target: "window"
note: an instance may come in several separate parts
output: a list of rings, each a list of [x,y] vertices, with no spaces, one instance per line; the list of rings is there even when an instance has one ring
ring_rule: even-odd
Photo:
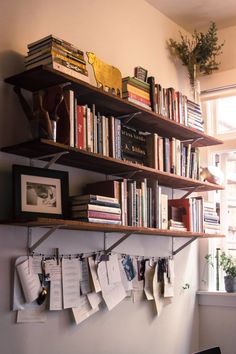
[[[217,261],[220,250],[224,250],[236,257],[236,141],[235,137],[236,131],[236,94],[225,97],[225,91],[216,98],[204,100],[202,104],[203,113],[206,117],[206,132],[224,141],[222,145],[215,146],[207,150],[205,160],[209,165],[217,165],[222,171],[225,177],[224,183],[225,187],[224,191],[209,192],[207,199],[216,203],[220,210],[221,232],[227,236],[223,239],[210,239],[208,245],[208,253],[212,254],[215,265],[214,268],[210,266],[208,280],[209,286],[209,290],[224,290],[224,284],[222,271],[217,266]]]

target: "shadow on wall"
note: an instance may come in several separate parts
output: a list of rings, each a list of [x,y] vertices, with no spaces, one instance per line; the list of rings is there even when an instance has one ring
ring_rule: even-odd
[[[13,86],[5,83],[3,79],[21,72],[24,70],[24,57],[18,53],[12,51],[0,52],[0,118],[0,147],[6,146],[14,144],[31,139],[29,125],[27,119],[24,114],[20,105],[17,97],[13,90]],[[31,97],[31,95],[27,92],[25,97]]]
[[[12,192],[12,175],[11,171],[5,162],[9,156],[8,154],[4,154],[0,152],[1,173],[0,176],[0,189],[1,201],[0,216],[0,220],[12,219],[12,201],[13,197]]]

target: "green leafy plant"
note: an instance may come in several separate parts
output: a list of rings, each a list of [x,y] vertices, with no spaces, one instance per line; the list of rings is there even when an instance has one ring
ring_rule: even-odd
[[[222,252],[219,256],[219,266],[222,268],[226,275],[233,277],[236,277],[236,260],[232,255],[228,255],[224,252]],[[214,266],[212,255],[209,254],[205,256],[205,260],[206,259],[208,264],[212,266]]]
[[[183,35],[180,31],[180,41],[178,42],[173,39],[169,39],[168,46],[172,54],[176,56],[181,60],[183,65],[187,67],[191,86],[194,87],[195,81],[198,74],[211,74],[213,71],[218,70],[220,63],[216,61],[216,57],[221,54],[224,43],[218,44],[217,28],[215,23],[211,22],[208,30],[205,34],[201,32],[194,31],[190,39],[187,35]]]
[[[224,272],[228,275],[232,277],[236,277],[236,260],[232,255],[228,255],[224,252],[223,251],[220,255],[219,260],[219,264],[222,268]]]

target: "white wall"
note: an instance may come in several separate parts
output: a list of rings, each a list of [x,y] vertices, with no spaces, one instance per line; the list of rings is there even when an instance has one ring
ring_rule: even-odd
[[[71,42],[82,49],[95,52],[98,57],[120,69],[123,76],[132,75],[134,67],[138,65],[144,66],[164,87],[172,86],[187,94],[189,87],[186,71],[181,65],[173,63],[166,48],[166,40],[170,37],[178,36],[179,27],[155,10],[143,0],[121,0],[117,1],[99,0],[72,0],[64,3],[53,0],[27,1],[2,0],[0,6],[1,13],[0,62],[0,146],[6,146],[29,139],[28,125],[10,85],[4,84],[3,79],[23,70],[23,57],[26,53],[27,44],[51,33]],[[111,353],[148,354],[190,354],[198,347],[198,318],[195,300],[195,292],[197,288],[197,244],[193,244],[176,256],[176,274],[175,297],[172,303],[166,307],[159,318],[154,317],[151,303],[131,304],[125,300],[110,313],[104,306],[98,314],[76,327],[69,310],[48,314],[47,324],[15,324],[15,313],[11,311],[12,279],[12,263],[17,256],[26,254],[27,240],[27,228],[2,225],[0,229],[0,273],[1,285],[0,308],[0,332],[1,354],[36,354],[43,353],[60,354],[64,353],[99,354]],[[62,254],[71,249],[75,252],[97,250],[103,248],[103,239],[101,234],[69,231],[58,231],[42,246],[46,251],[59,246]],[[26,159],[0,152],[0,216],[6,218],[10,215],[12,205],[11,172],[11,163],[30,164]],[[171,248],[171,240],[164,238],[133,236],[119,247],[118,251],[144,255],[169,255]],[[56,165],[52,167],[70,170],[70,192],[74,194],[87,179],[96,180],[103,176]],[[190,289],[183,291],[182,286],[186,283],[190,283]],[[184,240],[180,240],[174,244],[176,248]],[[43,230],[35,230],[34,234],[40,234]]]

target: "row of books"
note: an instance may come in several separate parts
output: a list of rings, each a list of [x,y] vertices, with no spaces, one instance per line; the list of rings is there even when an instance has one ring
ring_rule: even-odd
[[[71,76],[84,81],[89,82],[88,72],[86,66],[86,62],[84,56],[84,52],[72,44],[53,35],[50,35],[37,41],[31,43],[27,45],[28,50],[28,54],[25,58],[25,66],[27,70],[37,67],[41,65],[46,65],[52,67],[52,68]]]
[[[74,94],[73,90],[66,90],[64,96],[67,97],[70,123],[70,135],[69,144],[74,147],[118,159],[151,167],[157,170],[175,174],[181,176],[195,179],[199,179],[199,171],[200,161],[198,148],[192,147],[190,143],[181,141],[175,138],[162,137],[155,133],[142,132],[134,129],[123,124],[121,120],[112,116],[108,117],[97,112],[95,105],[90,106],[78,104],[77,99]]]
[[[153,111],[179,123],[202,132],[204,131],[204,122],[202,117],[202,113],[200,104],[196,103],[189,99],[184,95],[180,92],[171,87],[169,88],[164,88],[159,84],[155,84],[155,80],[152,76],[150,87],[151,101],[151,106]]]
[[[148,83],[138,78],[129,76],[122,79],[122,94],[123,98],[144,108],[151,110],[179,123],[183,124],[197,130],[204,131],[201,109],[200,105],[190,100],[180,92],[172,88],[164,88],[159,84],[155,84],[155,78],[151,76],[147,79]],[[25,59],[25,66],[27,70],[37,67],[41,65],[46,65],[66,74],[84,81],[89,82],[89,78],[83,51],[74,45],[53,35],[49,35],[37,41],[31,43],[27,45],[28,53]]]
[[[149,77],[146,82],[135,77],[128,76],[122,79],[122,94],[123,98],[144,108],[151,110],[179,123],[183,124],[197,130],[204,131],[201,109],[200,105],[190,100],[180,92],[172,88],[164,88],[159,84],[155,84],[155,77]],[[25,66],[27,70],[42,65],[46,65],[66,74],[84,81],[89,82],[89,78],[83,51],[74,45],[53,35],[50,35],[37,41],[28,44],[28,53],[25,59]]]
[[[149,135],[146,137],[147,143],[147,165],[157,170],[175,174],[181,176],[198,180],[201,177],[199,176],[200,158],[199,149],[193,147],[190,143],[186,142],[182,142],[174,137],[170,138],[158,136],[159,135],[155,133]]]
[[[121,120],[112,116],[108,117],[97,112],[94,104],[90,107],[87,105],[80,105],[78,102],[73,90],[67,90],[69,98],[68,108],[70,125],[70,132],[69,145],[81,149],[91,152],[101,154],[104,156],[109,156],[117,159],[121,159]]]
[[[204,201],[203,197],[199,196],[195,197],[174,199],[168,199],[168,195],[163,192],[157,181],[149,181],[145,179],[139,181],[123,179],[103,181],[88,184],[85,188],[85,194],[78,196],[71,197],[71,217],[81,221],[129,226],[154,228],[184,231],[212,233],[219,233],[220,229],[219,219],[211,203],[211,211],[209,211],[209,203]]]
[[[157,181],[148,181],[145,179],[139,181],[123,179],[103,181],[88,184],[84,190],[84,194],[105,196],[106,197],[115,198],[120,206],[121,214],[121,224],[125,226],[152,227],[167,229],[168,227],[167,212],[167,203],[168,197],[161,192],[161,187],[159,186]]]

